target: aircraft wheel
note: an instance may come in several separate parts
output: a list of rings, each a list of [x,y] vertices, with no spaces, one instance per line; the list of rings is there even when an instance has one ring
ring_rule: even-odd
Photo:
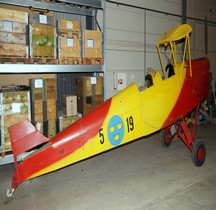
[[[204,142],[202,140],[198,140],[198,142],[197,140],[193,146],[191,157],[192,158],[192,162],[193,162],[195,166],[199,167],[203,165],[205,161],[206,154],[206,150]]]
[[[166,148],[170,146],[172,142],[172,137],[171,133],[169,129],[162,129],[161,132],[161,143],[164,148]]]
[[[13,188],[8,188],[6,191],[6,198],[11,198],[13,196],[14,190]]]

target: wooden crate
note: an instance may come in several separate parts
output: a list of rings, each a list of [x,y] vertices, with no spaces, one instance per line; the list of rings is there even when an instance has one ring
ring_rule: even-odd
[[[52,78],[48,78],[47,80],[46,78],[46,89],[47,93],[46,95],[47,99],[55,99],[56,101],[56,80]]]
[[[23,34],[19,33],[19,34],[7,32],[0,32],[0,43],[6,43],[15,44],[26,45],[26,34],[22,33]]]
[[[0,8],[0,21],[7,20],[23,23],[28,23],[28,13],[20,11],[6,9]]]
[[[51,138],[55,136],[57,132],[56,120],[49,120],[45,122],[41,121],[37,121],[36,126],[39,131],[44,135],[49,138]]]
[[[12,44],[0,43],[0,56],[3,57],[3,58],[8,56],[12,58],[15,57],[27,57],[28,55],[28,47],[26,45]]]
[[[30,45],[29,43],[30,49],[30,57],[48,57],[55,58],[56,56],[56,39],[55,30],[54,26],[41,24],[31,24],[29,27],[29,37]]]
[[[103,95],[96,95],[92,96],[88,96],[84,97],[82,96],[78,96],[77,101],[78,106],[77,109],[78,107],[78,112],[83,114],[84,115],[88,113],[96,108],[103,103]]]
[[[47,119],[50,120],[56,120],[56,99],[47,99]]]
[[[59,117],[59,131],[61,131],[68,127],[69,126],[74,123],[82,117],[80,116],[72,116],[68,117],[64,116],[60,116],[62,117]]]
[[[51,138],[55,136],[57,132],[57,128],[56,119],[52,119],[54,120],[48,120],[48,138]]]
[[[65,33],[63,32],[74,31],[80,31],[80,21],[75,21],[63,19],[59,19],[57,22],[58,26],[58,32],[62,32]]]
[[[30,56],[33,57],[56,57],[55,49],[54,47],[46,46],[38,46],[34,45],[30,47]]]
[[[58,39],[58,57],[59,59],[64,58],[81,58],[81,51],[80,40],[78,38],[74,38],[68,37],[59,36]]]
[[[43,14],[36,12],[31,12],[29,15],[29,23],[32,24],[39,24],[50,25],[54,26],[55,24],[55,17],[53,15],[49,15]]]
[[[43,100],[32,100],[33,107],[32,112],[33,118],[33,122],[35,125],[35,122],[43,121],[44,120],[43,113],[44,115],[43,111],[44,109],[43,104]]]
[[[14,91],[1,92],[0,95],[0,127],[1,131],[0,140],[0,146],[1,144],[0,153],[2,147],[3,151],[7,151],[13,149],[11,148],[10,137],[8,131],[8,127],[9,127],[23,120],[27,119],[31,120],[30,96],[30,91],[18,91],[12,90]]]
[[[87,97],[85,96],[99,95],[103,95],[103,77],[92,77],[86,76],[88,77],[77,77],[76,80],[76,93],[78,96],[82,96]]]
[[[90,30],[85,30],[84,29],[83,34],[84,49],[83,56],[85,58],[102,58],[102,32],[98,31]]]
[[[29,119],[29,114],[27,113],[23,113],[25,114],[16,114],[6,115],[4,118],[4,129],[3,127],[4,135],[4,150],[9,150],[13,149],[11,147],[10,136],[8,130],[9,127],[26,119]]]
[[[38,78],[40,79],[32,79],[30,80],[31,92],[31,96],[32,104],[34,104],[32,107],[32,118],[33,124],[41,123],[42,125],[50,121],[56,121],[56,80],[54,79],[42,79]],[[43,131],[46,132],[48,131]]]
[[[27,57],[28,55],[27,38],[26,29],[28,22],[28,15],[26,12],[22,12],[13,10],[4,9],[0,8],[0,57]]]

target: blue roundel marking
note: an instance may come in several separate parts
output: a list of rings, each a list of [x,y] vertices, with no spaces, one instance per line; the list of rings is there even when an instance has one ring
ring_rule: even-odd
[[[124,135],[124,125],[123,121],[121,117],[117,115],[114,115],[110,120],[108,126],[108,138],[110,142],[113,146],[117,146],[122,142]]]

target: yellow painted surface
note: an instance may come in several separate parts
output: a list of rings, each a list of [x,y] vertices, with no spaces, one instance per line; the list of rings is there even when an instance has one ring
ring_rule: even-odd
[[[145,136],[160,129],[172,109],[173,108],[181,90],[185,75],[185,71],[181,80],[176,75],[164,80],[161,79],[159,72],[155,72],[154,79],[154,85],[140,93],[136,84],[132,84],[124,90],[112,98],[111,106],[106,118],[102,126],[102,133],[104,136],[104,143],[101,145],[101,138],[99,134],[91,139],[82,147],[76,151],[55,163],[31,176],[30,179],[35,177],[63,167],[87,158],[94,155],[108,150],[136,139],[142,136]],[[116,146],[112,145],[108,133],[114,133],[115,129],[120,129],[124,128],[123,140]],[[112,116],[118,116],[121,118],[123,123],[119,123],[115,126],[108,127]],[[119,140],[120,135],[116,134],[113,138],[114,142]]]

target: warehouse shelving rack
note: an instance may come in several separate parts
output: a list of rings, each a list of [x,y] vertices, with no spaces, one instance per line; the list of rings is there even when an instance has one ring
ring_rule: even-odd
[[[105,41],[104,43],[105,37],[105,0],[93,0],[95,1],[87,0],[64,0],[52,1],[49,3],[33,0],[0,0],[0,4],[4,4],[25,7],[30,7],[57,12],[86,16],[91,25],[91,29],[96,29],[96,20],[97,10],[103,11],[103,50],[102,48],[104,64],[105,62]],[[0,74],[21,73],[63,73],[84,72],[88,72],[92,73],[97,72],[105,72],[105,64],[101,65],[69,65],[57,64],[59,65],[51,64],[0,64]]]
[[[0,0],[0,4],[30,8],[35,8],[44,10],[48,10],[54,12],[64,13],[83,16],[86,17],[86,29],[96,30],[97,26],[97,12],[98,10],[102,11],[102,31],[103,33],[102,44],[103,64],[95,65],[86,65],[80,64],[76,65],[64,64],[24,64],[20,63],[14,64],[7,63],[3,64],[0,64],[0,74],[11,74],[12,77],[14,73],[15,74],[55,74],[61,79],[61,74],[67,74],[69,77],[74,74],[84,73],[92,75],[99,73],[103,73],[104,77],[105,77],[106,66],[105,45],[106,44],[104,40],[106,40],[105,25],[105,8],[106,0],[55,0],[47,1],[43,2],[38,0]],[[5,158],[0,156],[0,165],[6,164],[12,162],[13,162],[13,154],[6,154]],[[56,82],[59,83],[59,81]]]

